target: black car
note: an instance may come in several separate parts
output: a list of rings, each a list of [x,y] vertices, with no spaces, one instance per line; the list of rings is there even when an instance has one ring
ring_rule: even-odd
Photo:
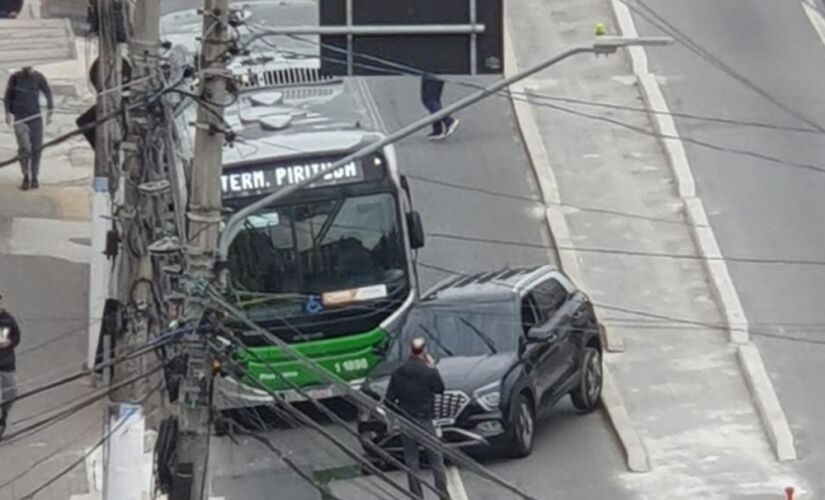
[[[0,19],[7,18],[16,18],[19,14],[22,9],[23,5],[23,0],[0,0]]]
[[[391,372],[406,359],[411,340],[416,337],[425,338],[446,386],[445,393],[435,399],[436,424],[441,428],[443,440],[452,445],[470,449],[493,448],[516,458],[531,454],[536,422],[555,403],[569,393],[575,407],[584,412],[595,410],[600,401],[602,382],[602,345],[599,325],[590,300],[561,272],[549,266],[514,269],[448,279],[431,289],[410,312],[399,331],[394,333],[383,361],[361,388],[376,399],[384,396]],[[382,421],[365,414],[359,418],[359,432],[366,454],[378,464],[382,460],[365,442],[370,441],[396,456],[402,456],[401,438],[396,432],[389,432]]]

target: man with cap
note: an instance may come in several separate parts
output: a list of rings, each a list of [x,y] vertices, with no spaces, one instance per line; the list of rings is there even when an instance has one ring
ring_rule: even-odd
[[[2,292],[0,295],[0,439],[5,430],[9,413],[14,400],[17,395],[17,390],[15,378],[16,362],[14,350],[20,342],[20,329],[14,317],[4,309]]]
[[[393,372],[387,389],[386,400],[397,408],[402,414],[420,427],[421,431],[435,435],[434,418],[434,395],[444,393],[444,383],[428,351],[424,338],[414,338],[411,344],[411,354],[405,363]],[[419,440],[405,433],[402,437],[404,450],[404,460],[411,472],[408,476],[410,492],[423,499],[422,485],[416,475],[420,468]],[[425,447],[430,467],[433,471],[436,489],[441,492],[442,498],[449,498],[443,454],[440,450]]]
[[[39,185],[38,177],[43,141],[43,122],[40,104],[40,93],[44,94],[47,100],[48,110],[46,114],[46,122],[50,124],[53,110],[53,99],[51,90],[45,77],[29,65],[11,75],[8,81],[4,98],[4,102],[7,124],[13,126],[18,145],[18,151],[23,175],[22,190],[38,189]]]

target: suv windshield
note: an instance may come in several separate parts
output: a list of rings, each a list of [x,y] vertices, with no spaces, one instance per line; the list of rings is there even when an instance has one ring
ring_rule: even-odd
[[[405,270],[405,256],[398,221],[396,200],[389,192],[302,203],[273,209],[250,217],[230,247],[228,262],[231,280],[231,293],[246,310],[266,316],[290,317],[318,313],[332,302],[338,305],[369,300],[390,299],[407,288],[407,274]]]
[[[387,356],[388,361],[405,359],[408,355],[408,347],[414,337],[422,337],[426,339],[429,351],[436,357],[457,356],[477,356],[517,350],[520,331],[519,309],[510,300],[451,303],[424,303],[417,306],[411,311],[399,334],[395,336]]]

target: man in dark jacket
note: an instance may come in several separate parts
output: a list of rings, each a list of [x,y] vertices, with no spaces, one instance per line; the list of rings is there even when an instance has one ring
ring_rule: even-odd
[[[434,420],[434,395],[444,393],[444,383],[429,354],[422,338],[413,339],[410,358],[392,374],[386,394],[386,400],[395,405],[400,412],[420,427],[422,431],[435,435]],[[416,474],[420,469],[419,441],[406,433],[402,435],[405,463],[412,471],[408,476],[410,492],[423,499],[422,487]],[[443,498],[449,498],[443,454],[441,451],[425,447],[429,463],[434,475],[436,489],[441,492]]]
[[[2,292],[0,295],[0,438],[5,430],[9,413],[14,399],[17,395],[17,389],[15,379],[16,362],[14,350],[20,342],[20,330],[14,317],[4,309]]]
[[[46,96],[48,109],[45,120],[50,124],[53,108],[53,100],[51,91],[45,77],[30,66],[26,66],[20,71],[13,73],[7,83],[4,100],[7,125],[13,125],[18,144],[20,160],[23,176],[23,182],[20,189],[26,190],[30,188],[35,189],[39,187],[38,177],[43,140],[43,122],[40,104],[40,92]]]

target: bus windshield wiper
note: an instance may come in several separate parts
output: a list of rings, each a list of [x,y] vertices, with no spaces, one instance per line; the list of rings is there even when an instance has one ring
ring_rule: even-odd
[[[453,352],[441,343],[439,339],[428,329],[423,325],[419,323],[417,326],[440,348],[449,356],[454,356]]]
[[[493,354],[497,354],[497,350],[493,341],[483,332],[467,320],[462,317],[458,320],[468,327],[484,342]]]

